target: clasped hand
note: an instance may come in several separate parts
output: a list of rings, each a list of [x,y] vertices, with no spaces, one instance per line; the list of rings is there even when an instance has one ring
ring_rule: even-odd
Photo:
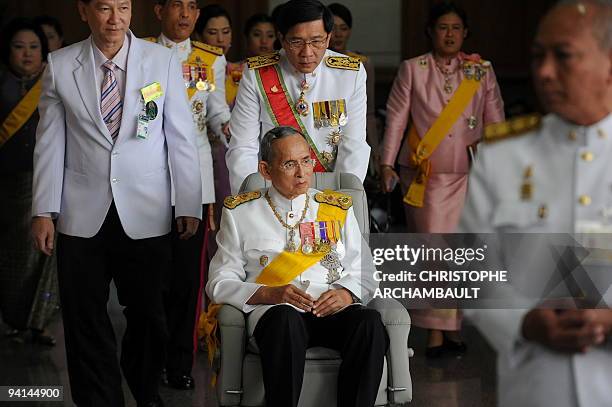
[[[311,295],[291,284],[282,286],[274,287],[269,287],[263,286],[259,288],[247,303],[251,305],[264,304],[278,304],[287,303],[292,305],[307,312],[311,312],[318,317],[324,317],[332,314],[353,303],[352,297],[349,291],[344,288],[326,290],[316,301]]]
[[[601,345],[612,330],[612,310],[606,309],[569,309],[565,310],[543,309],[534,309],[527,313],[522,323],[522,333],[525,339],[539,343],[549,348],[560,352],[569,353],[587,352],[593,346]]]

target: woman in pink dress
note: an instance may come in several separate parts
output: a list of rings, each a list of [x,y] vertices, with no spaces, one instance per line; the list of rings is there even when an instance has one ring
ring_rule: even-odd
[[[432,43],[432,52],[402,62],[387,103],[387,120],[381,160],[381,178],[383,191],[391,192],[399,180],[403,194],[408,233],[449,233],[455,231],[464,204],[470,162],[476,152],[476,145],[480,141],[484,126],[504,120],[503,103],[492,65],[475,54],[468,55],[461,52],[464,39],[468,36],[467,15],[456,4],[443,2],[434,5],[430,11],[426,32]],[[460,338],[461,316],[458,310],[411,310],[414,325],[430,330],[427,355],[434,358],[450,350],[464,353],[465,347]],[[472,82],[472,92],[463,92],[468,82]],[[394,168],[397,159],[399,175]],[[422,149],[424,144],[428,144],[428,150]],[[444,118],[434,126],[439,117]],[[447,126],[439,125],[446,120]],[[462,92],[457,92],[461,84]]]

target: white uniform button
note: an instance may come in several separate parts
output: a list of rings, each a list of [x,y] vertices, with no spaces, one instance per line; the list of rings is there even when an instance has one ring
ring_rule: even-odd
[[[579,203],[583,206],[587,206],[591,204],[592,202],[592,198],[588,195],[581,195],[579,198]]]
[[[118,179],[116,178],[112,178],[111,182],[114,184],[118,183]]]
[[[589,162],[593,161],[594,157],[594,154],[590,152],[585,152],[581,154],[582,161],[583,160]]]
[[[115,151],[113,151],[112,154],[113,157],[115,157],[119,155],[119,153]]]

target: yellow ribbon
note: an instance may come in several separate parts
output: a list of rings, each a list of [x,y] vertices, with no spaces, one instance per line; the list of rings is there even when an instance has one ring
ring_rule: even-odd
[[[416,175],[403,199],[404,202],[412,206],[419,207],[423,207],[426,188],[431,169],[429,158],[449,132],[469,104],[480,87],[481,83],[479,80],[464,78],[459,87],[448,104],[443,110],[440,115],[422,139],[419,139],[416,129],[413,124],[409,132],[408,139],[411,150],[410,163],[412,167],[416,169]]]
[[[24,96],[9,114],[0,126],[0,147],[2,147],[8,140],[14,136],[17,132],[30,118],[37,108],[40,98],[42,87],[42,79],[40,78]]]
[[[218,321],[216,317],[218,312],[221,308],[221,304],[210,304],[207,311],[200,314],[200,317],[198,323],[198,334],[200,338],[204,338],[206,344],[208,361],[210,366],[212,366],[216,353],[216,352],[220,345],[220,341],[218,337]],[[211,379],[211,387],[216,385],[217,374],[214,370]]]

